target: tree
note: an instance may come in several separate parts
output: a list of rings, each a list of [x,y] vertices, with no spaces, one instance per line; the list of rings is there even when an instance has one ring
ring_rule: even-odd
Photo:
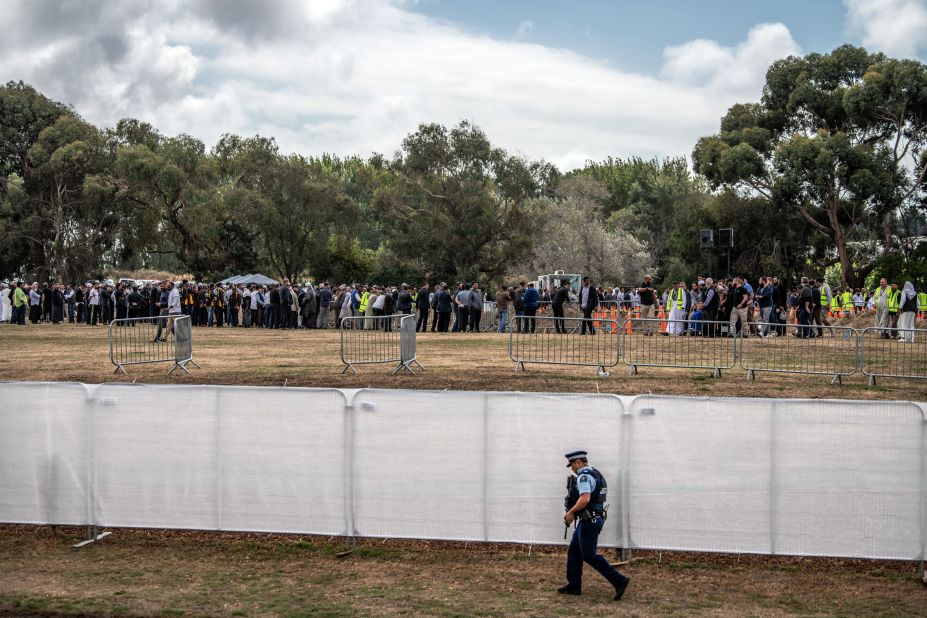
[[[249,224],[259,251],[259,256],[275,275],[293,280],[309,275],[317,279],[328,278],[339,268],[354,269],[354,259],[363,262],[362,253],[355,253],[354,232],[358,223],[358,213],[354,201],[343,192],[341,173],[348,167],[336,158],[327,156],[317,159],[307,159],[297,155],[280,156],[275,140],[256,136],[249,139],[227,134],[220,141],[215,150],[219,165],[223,197],[229,212]]]
[[[150,125],[131,120],[124,120],[119,123],[110,138],[116,151],[115,174],[110,178],[121,199],[127,199],[142,207],[160,223],[148,245],[167,238],[176,243],[176,251],[181,262],[198,278],[221,269],[222,241],[220,233],[222,223],[228,219],[217,186],[217,166],[215,158],[207,155],[202,142],[187,135],[163,137]]]
[[[707,177],[714,187],[739,188],[770,200],[781,214],[798,213],[811,233],[821,235],[831,243],[842,269],[843,285],[861,285],[879,253],[877,230],[882,230],[882,249],[891,247],[895,213],[905,202],[915,198],[922,187],[927,166],[923,151],[927,114],[927,67],[914,61],[897,61],[850,46],[843,46],[826,55],[817,54],[780,60],[769,68],[761,104],[735,104],[722,119],[720,134],[700,139],[693,152],[694,168]]]
[[[375,192],[374,204],[389,248],[399,259],[424,261],[426,273],[466,280],[478,277],[500,279],[514,263],[530,254],[538,228],[537,198],[547,194],[559,174],[553,166],[542,162],[528,162],[494,147],[479,128],[467,122],[462,122],[451,130],[437,124],[420,125],[418,130],[404,139],[402,152],[391,162],[392,178]]]
[[[31,167],[29,150],[38,139],[40,133],[63,115],[74,115],[65,105],[51,100],[37,92],[34,88],[23,83],[10,81],[0,89],[0,196],[5,190],[6,180],[14,174],[21,178],[28,177]]]
[[[556,198],[545,200],[541,223],[542,230],[532,258],[520,269],[528,272],[549,273],[559,269],[589,276],[597,283],[623,284],[638,280],[651,268],[650,257],[645,246],[624,229],[607,229],[603,214],[603,204],[610,197],[603,184],[581,175],[562,179],[556,189]]]
[[[603,203],[609,229],[616,232],[625,231],[644,244],[649,251],[657,278],[680,278],[693,276],[701,262],[698,245],[698,230],[702,227],[714,227],[705,208],[709,196],[705,182],[691,173],[684,158],[678,158],[644,160],[639,158],[619,159],[609,158],[601,162],[591,162],[570,175],[595,179],[606,188],[608,194]]]
[[[29,152],[43,130],[53,124],[60,116],[72,114],[65,105],[51,100],[24,83],[11,81],[0,88],[0,273],[19,272],[25,276],[27,270],[43,266],[43,255],[36,244],[26,238],[25,221],[31,214],[24,205],[29,195],[24,183],[31,173],[32,163]]]

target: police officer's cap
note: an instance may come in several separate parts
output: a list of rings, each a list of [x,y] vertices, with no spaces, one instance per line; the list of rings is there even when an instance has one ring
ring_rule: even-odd
[[[583,450],[577,450],[564,454],[568,461],[566,467],[570,467],[573,460],[581,458],[587,458],[587,452]]]

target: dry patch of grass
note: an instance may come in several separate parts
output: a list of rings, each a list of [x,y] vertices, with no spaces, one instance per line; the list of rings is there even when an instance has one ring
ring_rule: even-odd
[[[564,578],[563,548],[446,543],[362,540],[351,557],[335,557],[345,547],[340,539],[270,535],[119,530],[103,541],[78,550],[69,545],[80,538],[81,530],[0,526],[0,615],[102,615],[157,616],[171,615],[312,616],[402,615],[429,616],[560,616],[612,614],[690,616],[801,615],[906,616],[923,615],[927,594],[918,582],[914,565],[907,563],[641,552],[624,572],[632,577],[632,585],[619,605],[611,601],[610,587],[594,572],[587,573],[582,597],[562,597],[554,591]]]
[[[608,393],[635,395],[644,393],[719,396],[927,400],[927,381],[881,380],[877,387],[870,388],[861,374],[845,379],[843,385],[831,385],[828,377],[758,373],[756,381],[747,381],[741,369],[723,372],[720,379],[710,378],[710,370],[684,370],[641,368],[637,376],[628,376],[627,366],[619,364],[608,378],[598,378],[593,367],[529,365],[526,372],[516,373],[508,355],[508,336],[493,333],[469,334],[418,334],[418,358],[427,371],[414,375],[391,375],[391,365],[359,366],[357,375],[341,374],[338,331],[266,331],[262,329],[194,328],[194,358],[203,369],[191,369],[190,376],[178,371],[169,377],[167,364],[129,366],[127,376],[115,376],[109,360],[106,328],[64,324],[18,327],[0,326],[0,338],[7,353],[0,357],[0,380],[78,381],[87,383],[122,382],[307,386],[347,388],[372,387],[386,388]]]

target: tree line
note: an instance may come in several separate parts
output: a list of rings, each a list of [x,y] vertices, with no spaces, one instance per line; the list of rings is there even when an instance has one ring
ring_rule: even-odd
[[[588,274],[600,283],[633,284],[645,270],[666,281],[689,280],[701,273],[723,274],[726,255],[700,246],[699,229],[734,228],[732,271],[795,277],[826,273],[841,284],[857,287],[876,276],[927,280],[927,243],[923,243],[927,205],[927,66],[915,61],[894,59],[845,45],[829,53],[782,59],[769,68],[761,101],[734,105],[721,120],[719,133],[699,139],[691,156],[658,160],[608,158],[571,171],[513,155],[494,144],[480,128],[465,120],[452,127],[425,123],[405,138],[395,156],[345,157],[283,154],[272,137],[225,135],[212,147],[188,135],[166,136],[149,123],[127,118],[108,128],[94,127],[67,105],[51,100],[26,83],[9,81],[0,91],[0,276],[71,282],[101,277],[112,270],[165,270],[207,280],[258,270],[280,278],[343,281],[481,280],[495,283],[560,270]]]

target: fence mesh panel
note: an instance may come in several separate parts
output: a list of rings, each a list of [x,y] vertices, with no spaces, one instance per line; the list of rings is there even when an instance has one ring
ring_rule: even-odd
[[[927,379],[927,330],[922,329],[910,330],[867,328],[860,332],[860,344],[861,370],[874,383],[876,378],[882,377],[912,379]]]
[[[620,322],[607,319],[533,317],[515,316],[509,332],[509,355],[518,368],[524,368],[524,364],[553,364],[587,366],[605,368],[616,366],[619,359],[618,344],[620,336]]]
[[[632,318],[626,322],[622,348],[622,360],[633,368],[642,366],[679,368],[732,369],[736,362],[735,340],[723,335],[723,322],[668,320],[656,318]]]
[[[769,328],[770,335],[766,337],[750,336],[741,339],[741,367],[749,372],[762,371],[789,373],[830,375],[835,377],[852,375],[857,371],[858,331],[848,327],[830,326],[806,326],[794,324],[779,324],[757,323],[758,328]]]

